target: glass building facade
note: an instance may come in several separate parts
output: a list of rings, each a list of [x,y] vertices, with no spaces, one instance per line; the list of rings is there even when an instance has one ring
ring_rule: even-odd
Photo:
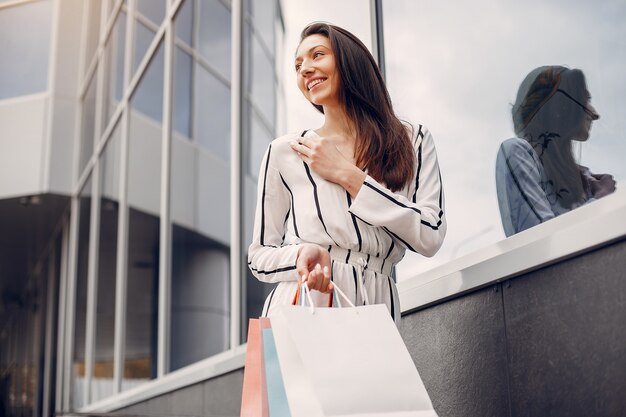
[[[258,316],[267,290],[259,285],[232,285],[232,263],[246,267],[246,245],[241,244],[251,232],[258,168],[263,151],[280,130],[277,109],[280,104],[277,57],[284,30],[279,1],[239,2],[241,13],[233,16],[233,4],[227,0],[137,1],[96,0],[83,2],[46,0],[0,5],[0,31],[3,39],[14,39],[2,53],[9,66],[3,66],[0,87],[0,106],[41,95],[50,106],[59,90],[50,85],[50,71],[59,71],[51,57],[55,38],[70,30],[59,13],[72,9],[77,49],[73,56],[76,73],[74,107],[74,133],[68,150],[73,166],[66,196],[30,196],[2,201],[4,221],[15,203],[39,209],[53,224],[46,227],[41,247],[28,248],[22,274],[28,282],[26,286],[3,277],[3,293],[13,297],[2,305],[2,408],[11,415],[49,415],[55,411],[79,410],[240,346],[249,314]],[[233,82],[239,82],[239,143],[240,155],[232,155]],[[232,250],[233,222],[242,226],[238,254]],[[231,68],[234,41],[241,52],[239,68]],[[232,192],[240,194],[241,209],[232,208]],[[233,169],[240,170],[238,186],[231,181]],[[20,27],[37,24],[38,31],[22,32]],[[233,24],[240,16],[239,32],[233,37]]]

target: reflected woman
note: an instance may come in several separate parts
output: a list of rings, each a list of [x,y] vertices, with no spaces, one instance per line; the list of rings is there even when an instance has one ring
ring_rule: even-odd
[[[334,284],[341,288],[355,304],[372,303],[386,304],[393,318],[399,320],[400,310],[395,282],[390,275],[393,266],[403,258],[406,248],[430,257],[441,247],[446,230],[443,193],[436,154],[432,136],[424,126],[402,123],[394,114],[390,98],[377,64],[363,43],[348,31],[330,24],[314,22],[303,30],[294,63],[298,86],[305,98],[325,116],[322,126],[296,134],[289,134],[274,140],[267,150],[261,165],[253,240],[249,248],[249,268],[260,281],[278,284],[266,300],[262,315],[270,315],[276,306],[291,303],[300,280],[307,280],[316,306],[328,305]]]
[[[546,66],[537,68],[528,74],[520,86],[512,112],[514,129],[517,136],[502,143],[498,153],[496,167],[496,179],[499,207],[505,234],[509,236],[529,228],[613,192],[615,188],[613,177],[607,174],[593,174],[588,168],[578,164],[573,155],[573,141],[583,142],[589,138],[592,122],[598,119],[599,115],[590,102],[591,99],[582,70],[570,69],[560,66]]]

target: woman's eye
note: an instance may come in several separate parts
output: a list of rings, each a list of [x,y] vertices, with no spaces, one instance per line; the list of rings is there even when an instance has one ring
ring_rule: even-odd
[[[313,56],[315,57],[313,58],[318,58],[316,57],[324,55],[323,54],[323,53],[318,51],[319,52],[315,52]]]
[[[301,64],[296,64],[295,66],[295,70],[298,71],[299,71],[300,67],[301,69]]]

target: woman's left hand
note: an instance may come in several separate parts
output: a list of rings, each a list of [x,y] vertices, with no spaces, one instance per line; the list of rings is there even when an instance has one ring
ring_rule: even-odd
[[[328,137],[312,138],[301,137],[298,141],[291,141],[291,147],[306,164],[321,177],[326,180],[340,185],[350,192],[354,197],[360,188],[366,176],[366,174],[357,167],[354,162],[345,157],[339,150],[332,139]]]

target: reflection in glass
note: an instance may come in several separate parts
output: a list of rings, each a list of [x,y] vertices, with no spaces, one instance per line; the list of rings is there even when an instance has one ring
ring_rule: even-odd
[[[190,46],[194,46],[193,39],[193,22],[194,0],[185,0],[181,5],[175,18],[175,32],[177,39],[182,41]]]
[[[250,130],[249,152],[248,167],[248,175],[256,178],[260,170],[260,165],[264,154],[270,142],[274,139],[272,134],[266,130],[266,129],[254,112],[250,109],[251,114],[249,120],[251,121]]]
[[[88,68],[95,54],[99,42],[100,34],[100,29],[102,6],[102,0],[94,0],[89,2],[88,3],[88,21],[87,30],[86,53],[85,69]]]
[[[276,0],[255,0],[250,2],[250,6],[249,9],[253,18],[253,23],[256,29],[255,33],[258,33],[273,56],[275,47],[275,33],[274,29],[275,25],[276,9]]]
[[[107,397],[113,394],[113,380],[115,307],[116,275],[119,186],[121,129],[119,122],[104,150],[101,162],[100,228],[99,233],[97,287],[97,300],[95,338],[95,352],[93,372],[93,378],[91,384],[91,401],[96,401]]]
[[[218,0],[206,0],[198,3],[200,9],[199,30],[199,51],[203,58],[213,66],[221,75],[230,81],[231,43],[231,22],[230,11]]]
[[[590,95],[582,71],[558,66],[537,67],[525,78],[520,87],[512,111],[514,129],[517,137],[506,140],[501,146],[497,158],[496,174],[498,199],[503,226],[507,237],[611,193],[615,190],[615,182],[609,174],[593,174],[590,169],[577,163],[573,151],[573,142],[583,142],[589,139],[592,122],[600,117],[590,102]]]
[[[125,35],[126,23],[126,13],[121,10],[116,19],[113,29],[105,47],[107,63],[105,74],[105,81],[104,104],[103,108],[104,116],[103,130],[106,129],[109,120],[122,97],[123,92],[124,74]]]
[[[137,4],[137,8],[138,12],[149,19],[159,27],[165,16],[167,4],[167,0],[138,0]]]
[[[82,172],[92,155],[94,148],[94,142],[96,139],[94,138],[95,120],[96,94],[96,90],[97,70],[93,75],[89,84],[83,100],[82,114],[81,133],[80,160],[79,172]]]
[[[71,395],[73,409],[78,408],[83,406],[85,385],[85,354],[86,320],[88,269],[88,262],[90,231],[91,195],[92,180],[90,176],[86,182],[79,196],[78,221],[78,239],[76,263],[76,293],[75,316],[74,328]]]
[[[148,49],[155,35],[153,31],[137,20],[135,23],[135,39],[132,70],[133,74],[137,69]]]
[[[0,63],[0,100],[13,97],[41,92],[47,90],[49,47],[52,16],[52,1],[47,0],[38,2],[27,3],[0,10]],[[38,30],[24,30],[25,27],[36,27]]]
[[[218,80],[204,68],[200,65],[196,63],[196,84],[195,89],[196,97],[195,101],[197,106],[195,113],[197,116],[195,120],[199,143],[213,154],[224,161],[229,161],[230,155],[230,89]]]
[[[173,98],[173,103],[172,114],[174,130],[189,138],[192,136],[191,129],[192,83],[192,67],[193,61],[191,56],[180,48],[176,46],[174,75]]]
[[[274,67],[271,56],[268,56],[255,35],[251,39],[252,50],[251,81],[251,91],[253,100],[268,122],[273,126],[275,122],[276,92],[276,84],[274,72]]]
[[[146,71],[143,75],[140,84],[134,92],[131,104],[133,109],[137,110],[156,122],[161,122],[162,118],[163,104],[162,100],[163,92],[163,70],[164,56],[163,45],[161,43],[151,60]]]
[[[160,44],[155,54],[131,99],[129,142],[129,162],[128,195],[129,211],[126,326],[123,389],[128,389],[156,377],[158,305],[159,245],[159,232],[161,155],[163,88],[163,44]]]
[[[172,280],[171,321],[171,370],[175,370],[228,349],[230,320],[229,291],[230,282],[229,273],[229,252],[228,248],[194,231],[174,225],[172,231]]]
[[[158,312],[159,238],[159,217],[131,208],[129,211],[127,291],[126,324],[124,370],[122,385],[123,390],[130,389],[156,377]]]

